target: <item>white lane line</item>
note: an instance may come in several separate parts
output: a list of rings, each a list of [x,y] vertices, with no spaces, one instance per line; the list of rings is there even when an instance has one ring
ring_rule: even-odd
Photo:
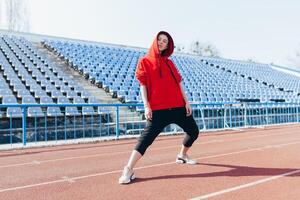
[[[19,166],[30,165],[45,163],[52,162],[70,160],[77,159],[88,158],[104,156],[110,156],[122,154],[131,153],[131,151],[123,151],[121,152],[109,153],[105,153],[88,155],[72,157],[55,159],[45,160],[43,160],[39,161],[35,160],[31,162],[21,163],[16,164],[4,165],[0,166],[0,168],[6,168]],[[175,145],[171,146],[163,147],[158,148],[148,149],[152,151],[157,150],[167,149],[176,147],[178,148],[181,146],[179,145]],[[210,141],[199,143],[196,145],[210,144],[214,143],[223,142],[223,140],[214,140]]]
[[[286,173],[273,176],[269,177],[270,178],[261,179],[257,181],[252,182],[245,184],[230,188],[225,189],[217,192],[211,193],[197,197],[195,197],[189,200],[204,200],[213,197],[221,195],[227,193],[239,190],[246,188],[251,187],[267,182],[271,181],[287,176],[295,174],[300,173],[300,169],[298,169]]]
[[[63,176],[62,179],[70,183],[74,183],[75,181],[75,180],[67,176]]]
[[[38,164],[35,162],[39,162],[39,164],[51,162],[62,161],[77,159],[81,159],[97,157],[106,156],[112,156],[116,155],[123,154],[131,153],[131,151],[123,151],[121,152],[109,153],[105,153],[80,156],[64,158],[53,159],[37,161],[36,160],[31,162],[19,163],[15,164],[3,165],[1,166],[0,164],[0,169],[2,168],[6,168],[22,166],[27,165],[33,165]],[[270,135],[270,134],[256,136],[241,138],[237,138],[226,140],[221,140],[217,139],[210,141],[199,143],[193,144],[195,145],[199,145],[217,143],[227,142],[238,141],[248,139],[258,138],[271,136],[286,135],[291,134],[295,134],[292,132],[290,133],[286,133],[274,134]],[[156,148],[150,148],[149,151],[153,151],[165,149],[174,148],[178,148],[178,145],[175,145],[171,146]]]
[[[66,180],[64,179],[60,179],[58,180],[52,181],[39,183],[35,184],[26,185],[22,186],[9,188],[0,190],[0,193],[11,191],[16,191],[22,189],[31,188],[40,186],[53,184],[56,183],[66,182]]]
[[[22,189],[31,188],[40,186],[47,185],[64,182],[69,182],[69,180],[75,181],[77,180],[89,178],[99,176],[108,175],[122,172],[122,170],[114,170],[116,171],[103,172],[92,174],[82,176],[72,177],[68,177],[68,179],[64,178],[52,181],[45,182],[34,184],[27,185],[15,187],[8,188],[4,189],[0,189],[0,193],[11,191],[14,191]],[[263,147],[256,148],[250,149],[246,148],[248,149],[233,152],[207,156],[195,158],[197,160],[201,160],[205,159],[221,157],[231,155],[238,154],[255,151],[263,149],[269,149],[274,147],[269,146],[265,146]],[[166,162],[168,163],[164,163],[151,165],[140,167],[135,168],[135,170],[145,169],[155,167],[163,166],[167,165],[176,164],[175,162]],[[296,142],[284,143],[285,146],[293,144],[299,144],[300,142],[299,140],[298,142]]]
[[[36,160],[32,161],[32,164],[37,164],[35,165],[42,164],[40,163],[42,162]]]

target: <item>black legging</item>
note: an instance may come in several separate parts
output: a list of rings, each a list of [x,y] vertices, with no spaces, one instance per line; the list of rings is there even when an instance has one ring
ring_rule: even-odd
[[[173,123],[178,125],[187,133],[183,141],[183,145],[186,147],[191,147],[194,142],[198,137],[199,131],[198,127],[192,115],[187,117],[186,112],[185,106],[181,108],[177,108],[162,110],[152,111],[152,120],[147,120],[146,126],[138,140],[138,143],[135,148],[142,156],[145,152],[162,130],[168,125]]]

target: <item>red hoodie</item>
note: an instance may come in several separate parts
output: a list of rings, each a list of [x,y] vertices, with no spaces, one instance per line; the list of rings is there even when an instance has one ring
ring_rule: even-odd
[[[169,58],[173,52],[174,48],[174,43],[172,37],[167,32],[161,31],[157,35],[147,55],[140,60],[137,67],[135,74],[141,85],[145,85],[147,89],[147,94],[149,105],[152,110],[157,110],[181,107],[185,107],[185,101],[181,92],[179,83],[180,83],[182,79],[175,66],[173,62]],[[159,53],[157,41],[158,39],[158,35],[162,33],[168,37],[168,49],[165,50],[164,55],[162,55]]]

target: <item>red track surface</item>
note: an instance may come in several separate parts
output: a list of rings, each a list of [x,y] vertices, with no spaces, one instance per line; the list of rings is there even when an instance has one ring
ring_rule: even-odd
[[[174,160],[179,149],[183,136],[171,136],[159,137],[148,150],[143,158],[136,167],[135,173],[138,178],[130,185],[119,185],[117,181],[123,167],[136,143],[136,139],[79,145],[70,145],[55,147],[27,149],[23,150],[5,151],[0,152],[0,199],[21,199],[25,200],[44,199],[166,199],[189,199],[193,198],[226,199],[296,199],[300,199],[300,125],[295,125],[270,127],[265,129],[250,129],[242,131],[228,131],[202,134],[196,142],[190,152],[191,157],[198,159],[199,164],[195,166],[175,164]]]

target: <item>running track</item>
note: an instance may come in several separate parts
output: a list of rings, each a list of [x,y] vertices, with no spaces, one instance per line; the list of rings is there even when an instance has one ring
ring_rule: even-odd
[[[175,164],[174,160],[184,136],[163,136],[158,138],[148,150],[143,158],[136,167],[135,172],[138,178],[130,185],[119,185],[117,181],[123,167],[136,143],[136,139],[105,142],[86,144],[4,151],[0,151],[0,199],[11,200],[61,199],[131,199],[231,199],[283,199],[296,200],[300,199],[300,125],[288,125],[256,129],[249,129],[241,131],[227,131],[211,133],[202,133],[190,152],[191,156],[198,159],[199,164],[194,166]]]

